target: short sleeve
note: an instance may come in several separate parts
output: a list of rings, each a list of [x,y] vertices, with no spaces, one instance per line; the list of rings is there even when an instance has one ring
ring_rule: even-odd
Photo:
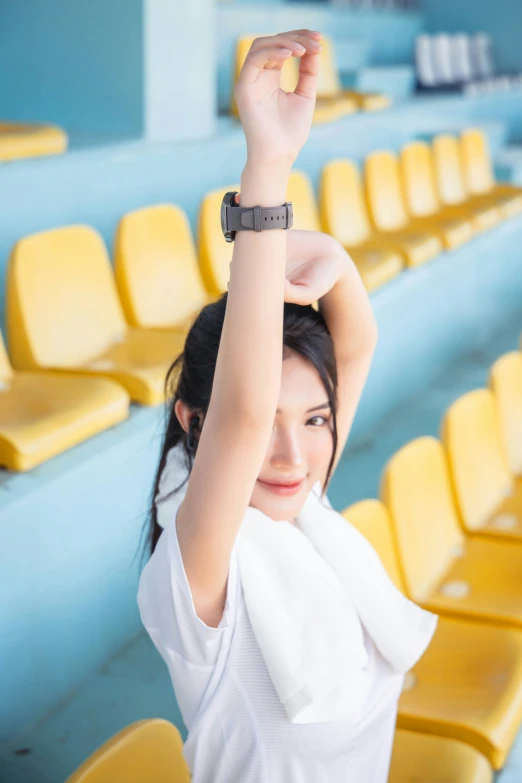
[[[214,666],[222,648],[230,644],[231,634],[237,613],[239,580],[236,548],[232,550],[228,576],[226,601],[223,616],[217,629],[207,625],[197,616],[180,549],[174,518],[160,536],[154,552],[142,571],[138,589],[138,604],[143,624],[163,658],[171,662],[173,653],[185,662],[198,666]]]

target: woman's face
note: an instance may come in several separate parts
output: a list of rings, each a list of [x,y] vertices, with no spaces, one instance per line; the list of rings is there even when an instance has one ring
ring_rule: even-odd
[[[317,481],[324,482],[332,454],[333,445],[332,428],[332,415],[325,389],[319,375],[313,365],[294,352],[288,352],[288,357],[283,360],[281,387],[277,411],[268,450],[253,491],[250,504],[276,521],[284,520],[293,521],[301,509],[310,490]]]
[[[332,414],[325,389],[319,375],[313,365],[294,352],[288,351],[282,365],[282,379],[277,410],[268,449],[251,497],[250,505],[260,510],[275,521],[293,521],[301,509],[309,492],[316,482],[325,480],[333,449]],[[184,429],[188,429],[191,410],[179,399],[175,405],[176,414]]]

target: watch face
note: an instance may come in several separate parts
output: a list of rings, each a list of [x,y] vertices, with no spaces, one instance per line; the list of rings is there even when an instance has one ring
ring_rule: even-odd
[[[227,192],[224,196],[222,201],[220,217],[221,217],[221,225],[222,231],[227,242],[233,242],[235,237],[235,231],[229,231],[227,227],[227,207],[235,204],[235,198],[236,192]]]
[[[225,236],[227,232],[226,221],[226,205],[225,201],[226,195],[221,204],[221,227],[222,231]]]

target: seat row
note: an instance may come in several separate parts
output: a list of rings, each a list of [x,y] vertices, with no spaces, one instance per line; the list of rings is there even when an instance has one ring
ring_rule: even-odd
[[[0,125],[0,162],[5,162],[23,158],[62,154],[67,150],[68,142],[68,137],[65,131],[57,126],[51,125],[7,122],[3,121]]]
[[[373,92],[361,92],[356,90],[343,88],[336,64],[333,40],[324,35],[321,40],[322,48],[319,58],[319,71],[317,87],[317,95],[313,123],[318,124],[330,122],[358,111],[371,111],[383,109],[391,105],[391,98],[381,93]],[[291,58],[285,62],[281,72],[281,88],[286,92],[293,92],[297,84],[299,72],[299,63],[298,58]],[[234,74],[234,88],[242,67],[252,43],[257,36],[252,35],[239,38],[236,47]],[[235,117],[239,116],[233,89],[232,93],[231,114]]]
[[[183,754],[183,742],[178,728],[164,719],[155,718],[137,721],[127,726],[102,745],[67,779],[66,783],[105,783],[109,781],[124,781],[128,783],[142,783],[146,780],[156,783],[190,783],[191,776]],[[401,729],[396,730],[390,770],[389,783],[478,783],[493,783],[493,776],[487,760],[473,749],[459,741]]]
[[[490,371],[490,388],[474,390],[455,401],[446,412],[442,425],[442,442],[433,437],[421,437],[400,448],[387,463],[381,479],[381,500],[364,500],[346,509],[343,514],[375,547],[393,582],[404,594],[440,617],[437,631],[427,652],[408,675],[399,704],[398,727],[461,740],[482,753],[496,770],[502,768],[522,722],[522,353],[515,351],[498,358]]]
[[[451,35],[444,33],[433,35],[422,34],[416,38],[415,55],[418,86],[425,90],[460,90],[466,95],[490,94],[499,91],[522,89],[522,76],[521,72],[507,73],[498,73],[494,62],[491,37],[485,33],[478,33],[472,36],[462,33]]]
[[[397,275],[405,266],[412,267],[426,262],[443,251],[456,248],[502,221],[522,212],[522,188],[495,182],[487,141],[481,130],[472,128],[463,132],[459,138],[449,134],[441,134],[435,137],[431,145],[422,141],[406,143],[398,155],[390,151],[376,151],[368,156],[364,165],[364,183],[355,164],[348,160],[333,160],[326,164],[321,174],[319,199],[322,227],[345,247],[357,265],[368,290],[373,290]],[[307,213],[297,206],[297,217]]]
[[[0,462],[12,470],[26,470],[128,416],[129,402],[156,406],[165,399],[164,383],[168,367],[182,350],[186,333],[199,309],[227,290],[231,249],[222,236],[218,211],[224,191],[240,187],[234,185],[208,193],[202,202],[199,216],[197,252],[186,214],[177,206],[165,204],[134,210],[123,217],[116,230],[113,273],[107,248],[99,234],[89,226],[69,226],[24,237],[12,248],[7,277],[7,322],[10,365],[4,349],[0,345]],[[521,189],[494,181],[485,138],[478,130],[468,130],[460,140],[446,135],[437,137],[431,147],[420,141],[405,146],[399,157],[389,151],[375,152],[366,159],[364,187],[356,165],[348,160],[327,162],[321,175],[319,210],[308,177],[301,171],[292,172],[287,196],[294,203],[295,228],[327,231],[341,242],[352,256],[369,291],[393,278],[406,266],[419,265],[446,248],[456,247],[477,233],[522,209]]]
[[[495,74],[492,51],[491,37],[485,33],[479,33],[472,35],[461,33],[450,35],[446,33],[441,33],[434,35],[424,33],[417,36],[415,44],[415,56],[417,75],[419,85],[424,88],[460,86],[475,80],[483,80],[492,78]]]

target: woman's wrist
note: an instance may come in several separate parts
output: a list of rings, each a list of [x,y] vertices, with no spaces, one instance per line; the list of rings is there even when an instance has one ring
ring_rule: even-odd
[[[292,161],[288,160],[276,161],[268,161],[260,159],[252,160],[248,158],[241,177],[240,205],[246,207],[258,206],[265,207],[278,206],[286,202],[286,196]]]

